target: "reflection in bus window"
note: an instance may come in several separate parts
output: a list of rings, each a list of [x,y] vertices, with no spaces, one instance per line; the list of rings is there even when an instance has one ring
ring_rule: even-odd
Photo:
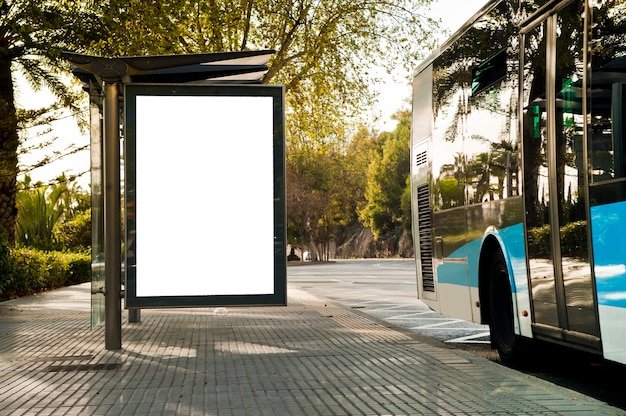
[[[593,286],[588,246],[585,180],[583,141],[584,122],[582,113],[583,43],[582,0],[577,0],[558,12],[557,18],[555,99],[557,103],[555,117],[556,167],[557,217],[554,223],[559,225],[558,249],[561,257],[556,267],[562,277],[565,302],[567,310],[567,329],[589,334],[599,335],[594,315],[595,302],[593,298]]]
[[[456,207],[464,204],[465,175],[464,168],[463,143],[465,135],[465,120],[467,116],[467,104],[469,92],[469,86],[466,75],[467,67],[463,61],[452,58],[450,54],[445,54],[435,62],[433,73],[433,89],[434,93],[433,106],[434,123],[433,127],[433,141],[447,150],[433,153],[433,170],[439,175],[435,178],[437,191],[433,206],[436,210]]]
[[[592,75],[587,89],[588,93],[587,99],[591,122],[589,136],[589,166],[592,183],[617,178],[626,177],[626,147],[623,129],[626,114],[624,107],[626,96],[624,89],[626,78],[626,2],[620,1],[593,2],[593,33],[594,43],[591,52]]]
[[[432,139],[439,151],[432,155],[435,184],[434,210],[439,210],[497,200],[520,194],[520,167],[518,161],[520,154],[517,137],[516,107],[513,103],[517,102],[517,69],[515,59],[517,51],[511,43],[513,26],[509,22],[511,3],[503,2],[485,18],[478,22],[463,35],[461,39],[444,52],[433,64],[433,106],[434,126]]]
[[[523,116],[524,186],[527,234],[527,254],[532,287],[532,295],[536,305],[534,312],[536,321],[553,326],[558,326],[558,316],[553,312],[557,303],[557,295],[553,263],[555,258],[552,241],[552,225],[549,208],[552,202],[549,177],[550,171],[548,164],[549,159],[549,132],[547,100],[548,92],[546,91],[548,26],[546,21],[524,35]]]
[[[517,70],[507,63],[507,48],[503,48],[492,55],[472,71],[472,83],[471,112],[468,118],[468,135],[466,149],[468,155],[467,166],[467,187],[468,203],[479,203],[501,199],[507,197],[519,195],[519,166],[518,161],[519,151],[516,137],[517,133],[515,112],[510,111],[517,99],[517,81],[513,74],[516,74]],[[503,34],[502,44],[506,45],[506,34]],[[507,70],[510,74],[507,78]]]

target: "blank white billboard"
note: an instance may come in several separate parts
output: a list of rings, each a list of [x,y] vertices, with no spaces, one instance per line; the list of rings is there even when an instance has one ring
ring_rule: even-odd
[[[275,112],[282,109],[282,90],[259,87],[205,86],[177,88],[170,94],[162,94],[150,88],[133,90],[130,85],[127,89],[127,149],[125,162],[127,187],[127,281],[130,306],[188,306],[255,303],[284,304],[284,226],[284,196],[276,193],[284,182],[284,134]]]

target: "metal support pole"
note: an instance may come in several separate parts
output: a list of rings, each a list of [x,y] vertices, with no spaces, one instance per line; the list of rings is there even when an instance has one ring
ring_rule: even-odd
[[[121,349],[121,231],[120,176],[119,95],[119,82],[104,82],[104,207],[105,285],[105,349],[110,350],[116,350]]]
[[[140,323],[141,321],[141,309],[132,308],[128,310],[129,323]]]

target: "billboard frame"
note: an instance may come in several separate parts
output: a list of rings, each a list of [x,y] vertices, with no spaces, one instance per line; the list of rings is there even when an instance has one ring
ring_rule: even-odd
[[[124,155],[124,211],[125,233],[124,237],[125,263],[125,307],[129,309],[140,308],[235,306],[275,306],[287,304],[286,274],[286,213],[285,190],[285,134],[284,111],[284,87],[277,85],[243,84],[239,83],[207,84],[146,84],[132,83],[124,86],[124,124],[125,128]],[[136,221],[133,214],[137,199],[137,142],[138,138],[137,125],[137,97],[153,97],[226,97],[270,97],[272,102],[272,138],[273,172],[272,182],[273,196],[273,207],[272,218],[261,218],[260,221],[273,221],[273,289],[267,293],[222,293],[218,294],[194,293],[171,295],[164,293],[145,295],[138,293],[138,283],[137,265],[141,260],[141,253],[136,257],[137,236],[141,245],[141,228],[137,234]],[[243,220],[238,223],[244,228],[233,230],[244,236],[251,226]],[[230,278],[228,268],[215,274],[223,278]],[[185,176],[193,176],[193,172],[187,172]],[[176,284],[176,278],[172,277],[172,284]],[[246,114],[240,114],[241,119],[245,119]],[[234,159],[233,166],[238,163]],[[174,142],[172,146],[179,144]]]

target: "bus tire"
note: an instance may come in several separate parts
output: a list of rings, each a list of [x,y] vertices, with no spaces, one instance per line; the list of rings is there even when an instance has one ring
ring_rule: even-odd
[[[497,350],[501,360],[504,364],[516,366],[522,364],[523,352],[521,337],[515,335],[512,295],[508,270],[502,254],[499,249],[492,259],[490,270],[490,287],[489,296],[490,318],[489,324],[492,344]]]

